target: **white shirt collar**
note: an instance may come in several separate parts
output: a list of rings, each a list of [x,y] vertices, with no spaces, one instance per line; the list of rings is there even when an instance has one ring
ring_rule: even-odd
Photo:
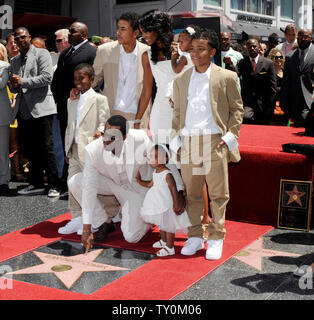
[[[312,46],[312,42],[309,47],[304,50],[303,50],[305,52],[305,56],[306,55]],[[301,55],[301,51],[302,51],[300,48],[299,49],[299,57]]]
[[[211,69],[212,64],[211,63],[207,70],[203,73],[201,73],[197,72],[195,67],[194,66],[192,74],[193,78],[195,76],[202,77],[207,76],[208,79],[210,79],[210,75]]]
[[[138,50],[138,43],[136,40],[136,45],[133,51],[129,53],[125,52],[123,45],[120,45],[120,54],[133,54],[137,56]]]
[[[254,58],[256,65],[258,63],[260,55],[259,54]],[[250,59],[251,62],[253,58],[249,57]]]
[[[90,89],[83,93],[84,94],[80,93],[80,99],[82,99],[86,100],[86,99],[88,96],[93,90],[91,87]]]
[[[85,43],[88,42],[88,39],[85,39],[85,40],[72,48],[74,48],[74,52],[75,51]]]

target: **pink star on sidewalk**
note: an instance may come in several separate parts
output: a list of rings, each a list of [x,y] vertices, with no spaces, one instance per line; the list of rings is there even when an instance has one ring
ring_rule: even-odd
[[[259,238],[259,239],[252,243],[241,251],[237,253],[234,257],[235,258],[247,264],[260,271],[262,271],[262,263],[263,257],[283,256],[290,257],[296,257],[301,256],[298,254],[290,253],[273,250],[265,249],[263,247],[263,238]]]
[[[33,251],[33,253],[44,263],[42,264],[8,273],[9,274],[33,274],[54,273],[69,290],[75,282],[79,279],[83,272],[110,271],[118,271],[131,270],[127,268],[118,267],[95,262],[93,262],[99,255],[104,249],[98,249],[90,252],[86,254],[82,254],[68,257],[50,254],[41,252]]]

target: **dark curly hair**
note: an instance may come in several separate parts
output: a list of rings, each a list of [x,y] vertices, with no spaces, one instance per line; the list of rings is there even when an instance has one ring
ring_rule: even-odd
[[[208,44],[208,45],[217,50],[219,49],[219,39],[216,32],[214,30],[203,28],[196,30],[195,34],[192,35],[191,40],[198,39],[207,40]]]
[[[137,13],[131,12],[125,12],[127,13],[123,13],[119,18],[118,21],[121,20],[129,21],[130,25],[134,31],[139,30],[139,15]]]
[[[162,48],[159,48],[156,43],[152,44],[151,48],[152,54],[151,60],[156,64],[158,60],[158,53],[161,49],[166,58],[169,60],[171,59],[171,46],[173,39],[173,29],[171,20],[168,14],[160,11],[151,11],[146,14],[140,18],[139,22],[140,26],[144,32],[150,32],[154,31],[158,33],[158,39],[162,44]]]

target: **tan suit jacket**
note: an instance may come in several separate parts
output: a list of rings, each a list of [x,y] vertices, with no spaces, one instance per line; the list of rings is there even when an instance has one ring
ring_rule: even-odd
[[[97,85],[100,80],[104,79],[104,87],[103,94],[108,98],[108,102],[111,113],[114,108],[118,85],[119,72],[120,45],[117,41],[113,41],[102,45],[98,47],[97,53],[94,62],[93,66],[95,70],[95,80],[93,84],[93,87]],[[150,47],[137,41],[138,45],[138,55],[137,53],[138,61],[137,77],[136,96],[136,100],[138,104],[141,95],[143,84],[143,76],[142,57],[143,53],[147,51]]]
[[[243,103],[238,86],[237,73],[222,68],[212,63],[210,78],[210,86],[211,108],[214,119],[223,136],[228,132],[230,132],[237,138],[239,137],[240,129],[243,117]],[[174,131],[173,136],[176,134],[180,134],[180,130],[184,129],[188,99],[188,92],[190,80],[193,69],[192,67],[185,72],[176,76],[173,87],[174,103],[174,109],[172,127]],[[229,152],[229,161],[236,162],[240,161],[240,154],[238,149]]]
[[[88,96],[84,105],[80,119],[80,123],[78,129],[78,156],[80,161],[84,164],[84,157],[85,153],[84,149],[86,145],[93,141],[93,136],[97,130],[103,131],[105,123],[110,116],[110,113],[108,104],[107,99],[105,96],[98,94],[93,90]],[[68,124],[66,129],[65,140],[65,152],[67,157],[71,157],[71,147],[74,142],[75,135],[78,99],[74,100],[68,99]]]

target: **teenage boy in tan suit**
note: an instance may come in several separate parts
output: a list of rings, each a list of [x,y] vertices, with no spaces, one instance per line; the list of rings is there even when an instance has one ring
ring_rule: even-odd
[[[146,123],[147,113],[139,112],[138,108],[141,97],[143,85],[152,87],[152,77],[147,76],[148,80],[144,79],[144,73],[142,63],[142,54],[148,50],[148,46],[138,41],[139,31],[138,15],[134,13],[125,13],[120,16],[117,25],[117,41],[106,43],[98,47],[97,53],[94,62],[94,67],[96,76],[93,86],[95,87],[102,79],[104,83],[103,95],[107,96],[110,109],[112,115],[121,115],[130,121],[134,121],[135,128],[139,128],[142,120]],[[144,122],[141,127],[147,127]],[[143,92],[151,92],[148,90],[143,90]]]
[[[83,171],[85,154],[84,147],[95,139],[100,137],[103,131],[105,123],[110,116],[110,111],[106,97],[95,92],[91,87],[94,80],[94,70],[92,66],[88,64],[82,63],[77,66],[74,70],[74,83],[79,93],[78,99],[72,100],[68,98],[68,123],[65,135],[65,152],[69,166],[68,173],[68,182],[76,174]],[[59,229],[59,233],[64,234],[69,234],[75,232],[82,235],[82,212],[81,207],[69,191],[69,208],[73,219],[65,226]]]
[[[191,57],[195,67],[177,76],[174,81],[174,105],[173,128],[176,135],[171,144],[172,150],[178,150],[181,146],[181,172],[186,191],[187,209],[192,226],[189,227],[188,240],[180,252],[184,255],[193,255],[199,250],[204,248],[202,223],[203,207],[203,192],[204,180],[208,185],[208,190],[211,201],[210,205],[213,220],[208,227],[209,234],[207,244],[206,259],[215,260],[221,258],[225,231],[224,227],[226,206],[229,200],[228,173],[228,161],[236,162],[240,160],[237,140],[243,116],[243,105],[237,82],[237,73],[216,66],[211,61],[219,45],[218,37],[215,32],[203,29],[192,35]]]

